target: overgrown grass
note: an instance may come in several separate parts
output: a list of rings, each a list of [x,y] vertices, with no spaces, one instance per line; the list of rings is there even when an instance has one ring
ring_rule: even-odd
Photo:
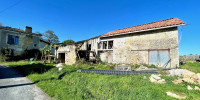
[[[189,62],[191,63],[187,63],[183,65],[181,65],[181,68],[183,68],[191,71],[196,73],[200,73],[200,63],[198,62]]]
[[[178,77],[166,77],[168,76],[161,77],[166,80],[167,84],[158,84],[150,83],[148,77],[150,76],[149,74],[133,75],[104,75],[92,73],[91,74],[85,73],[78,73],[76,69],[101,69],[110,70],[113,68],[103,64],[97,65],[88,65],[84,64],[82,65],[64,66],[62,71],[58,71],[58,68],[52,67],[52,64],[44,65],[37,65],[39,62],[34,65],[29,65],[30,62],[21,62],[9,63],[12,67],[18,68],[18,70],[23,71],[24,68],[30,72],[26,73],[28,78],[34,82],[45,92],[50,96],[55,98],[59,100],[72,100],[93,99],[108,100],[106,99],[113,100],[175,100],[175,99],[166,95],[166,91],[172,91],[177,92],[184,93],[189,97],[186,99],[191,100],[195,99],[198,100],[200,97],[200,91],[192,90],[187,90],[187,83],[175,85],[171,82]],[[41,71],[31,69],[36,69],[39,67],[45,68],[49,68],[51,69]],[[144,77],[145,76],[148,78],[144,79]],[[190,85],[193,87],[195,85]]]
[[[150,83],[148,78],[146,79],[142,78],[145,76],[147,77],[151,76],[147,74],[137,75],[106,75],[96,74],[80,73],[76,72],[77,69],[82,67],[72,66],[66,66],[63,70],[59,72],[57,68],[54,68],[47,72],[43,74],[33,74],[28,76],[28,78],[37,83],[38,86],[40,87],[48,94],[52,97],[54,97],[60,100],[73,99],[77,100],[86,99],[99,99],[104,100],[108,99],[115,100],[128,100],[137,99],[142,100],[140,99],[147,100],[173,100],[174,98],[167,96],[166,93],[168,91],[173,91],[187,94],[189,100],[190,99],[195,99],[200,98],[199,91],[192,90],[192,91],[187,90],[187,83],[179,84],[180,85],[175,85],[170,81],[172,81],[177,78],[175,77],[163,77],[168,82],[165,84],[156,84]]]

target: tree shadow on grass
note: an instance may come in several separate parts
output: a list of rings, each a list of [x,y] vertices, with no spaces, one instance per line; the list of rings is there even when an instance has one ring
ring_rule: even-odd
[[[36,73],[40,74],[44,73],[53,68],[55,67],[51,65],[36,64],[32,64],[34,65],[25,65],[12,67],[17,70],[22,74],[25,76],[27,76],[31,74]]]

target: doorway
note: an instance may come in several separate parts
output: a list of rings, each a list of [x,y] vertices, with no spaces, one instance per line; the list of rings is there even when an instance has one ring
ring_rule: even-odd
[[[60,63],[65,63],[65,53],[59,53],[58,57],[59,56],[58,58],[60,59],[58,59]]]
[[[170,68],[171,64],[170,66],[170,59],[169,50],[152,50],[150,51],[149,52],[149,65],[153,64],[154,65],[158,66],[159,67],[163,67]]]

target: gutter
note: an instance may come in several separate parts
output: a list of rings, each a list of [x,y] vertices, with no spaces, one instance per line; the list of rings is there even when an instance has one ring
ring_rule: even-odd
[[[104,36],[100,36],[100,38],[108,37],[115,36],[128,34],[133,33],[143,32],[148,31],[162,29],[175,27],[187,25],[185,24],[180,24],[178,25],[168,26],[164,27],[154,28],[142,30],[137,31],[133,31],[122,33],[115,34],[111,35]]]

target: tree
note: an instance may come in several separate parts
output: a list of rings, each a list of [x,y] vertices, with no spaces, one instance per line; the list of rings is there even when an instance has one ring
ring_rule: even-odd
[[[0,26],[2,26],[2,23],[0,21]]]
[[[46,59],[48,54],[46,48],[47,50],[48,44],[47,46],[46,44],[44,48],[41,48],[42,55],[41,58],[43,64],[46,64]]]
[[[61,44],[65,45],[69,44],[74,43],[74,41],[70,39],[71,40],[67,40],[63,41],[63,43]]]
[[[44,39],[45,39],[49,42],[53,44],[58,43],[59,43],[59,39],[55,33],[54,35],[54,31],[50,30],[47,30],[44,34],[43,32]]]
[[[37,34],[42,34],[38,31],[34,32]]]

